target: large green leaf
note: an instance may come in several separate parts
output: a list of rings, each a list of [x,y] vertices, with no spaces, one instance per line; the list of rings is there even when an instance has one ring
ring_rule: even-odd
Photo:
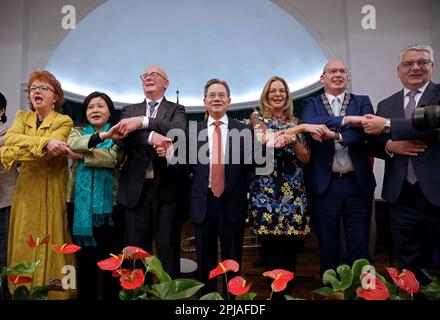
[[[40,261],[36,261],[38,262],[27,263],[23,263],[13,266],[15,267],[9,268],[5,268],[7,269],[2,272],[2,276],[4,272],[5,275],[20,275],[33,273],[36,269],[40,263]]]
[[[313,294],[317,294],[323,296],[327,296],[334,293],[335,292],[333,288],[327,287],[323,287],[318,289],[317,289],[313,291]]]
[[[31,298],[34,300],[47,300],[48,298],[48,293],[52,288],[51,284],[46,286],[38,286],[33,288]]]
[[[177,279],[167,282],[152,285],[152,293],[158,297],[163,300],[173,300],[184,299],[189,298],[195,294],[204,284],[200,282],[193,279],[185,279]]]
[[[285,300],[305,300],[307,299],[297,298],[296,298],[290,295],[284,295]]]
[[[434,270],[422,269],[422,271],[430,280],[434,280],[436,277],[439,281],[440,279],[440,271]]]
[[[160,261],[156,256],[152,256],[146,258],[142,260],[144,264],[148,271],[149,272],[153,273],[158,278],[161,283],[164,282],[168,282],[172,280],[168,273],[164,270]]]
[[[352,273],[352,283],[350,287],[345,290],[344,298],[347,300],[351,300],[355,299],[357,295],[356,293],[356,289],[361,286],[362,286],[361,281],[361,276],[362,272],[367,272],[367,270],[374,270],[374,267],[370,265],[369,261],[365,259],[357,259],[353,264],[351,269]]]
[[[360,285],[360,277],[363,270],[365,266],[370,266],[370,264],[368,260],[364,259],[358,259],[353,263],[352,268],[353,279],[353,283],[359,283]],[[375,267],[371,266],[371,269]]]
[[[237,300],[254,300],[257,295],[255,292],[248,292],[248,293],[241,295],[237,296],[236,299]]]
[[[429,300],[440,300],[440,282],[438,278],[433,278],[433,279],[428,285],[424,286],[421,287],[420,291],[423,295],[424,293],[425,298]]]
[[[149,299],[148,294],[150,291],[149,287],[146,284],[145,286],[137,288],[134,290],[130,290],[122,289],[119,293],[119,298],[122,300],[147,300]]]
[[[199,299],[200,300],[224,300],[222,296],[217,292],[212,292],[207,294],[206,294]]]
[[[344,291],[352,285],[353,275],[350,267],[344,264],[337,267],[337,273],[332,269],[326,270],[323,275],[323,284],[325,285],[329,284],[333,287],[334,291]]]

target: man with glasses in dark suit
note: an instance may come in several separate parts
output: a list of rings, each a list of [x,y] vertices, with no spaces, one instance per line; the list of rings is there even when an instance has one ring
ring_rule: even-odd
[[[179,205],[183,195],[181,183],[185,181],[180,170],[167,165],[166,159],[158,156],[154,150],[158,147],[168,147],[173,141],[166,137],[168,132],[173,129],[186,130],[187,123],[184,106],[168,101],[164,96],[169,84],[168,76],[164,70],[157,66],[149,66],[140,77],[145,97],[143,102],[124,107],[120,121],[117,125],[118,132],[125,137],[119,141],[127,156],[122,167],[118,195],[118,202],[123,206],[127,244],[140,247],[151,253],[154,239],[158,257],[161,261],[165,270],[174,278],[180,276],[180,238],[182,219],[182,213]]]
[[[413,45],[406,48],[400,53],[397,74],[403,86],[403,89],[380,102],[377,108],[376,116],[368,115],[362,122],[365,132],[372,134],[378,134],[378,152],[385,154],[385,170],[382,196],[390,205],[390,221],[393,243],[394,255],[400,268],[412,270],[423,284],[429,281],[420,269],[430,267],[431,254],[435,248],[440,254],[440,190],[438,186],[440,179],[440,143],[438,130],[433,129],[419,130],[413,127],[410,120],[416,107],[431,105],[440,105],[440,85],[431,81],[434,63],[434,56],[433,49],[426,45]]]

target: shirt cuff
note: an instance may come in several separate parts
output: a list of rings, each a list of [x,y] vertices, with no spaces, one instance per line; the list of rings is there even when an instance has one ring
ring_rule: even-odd
[[[141,129],[147,129],[149,125],[149,117],[143,116],[141,122],[142,124]]]
[[[342,127],[346,126],[345,125],[345,117],[342,117],[341,126]]]
[[[153,145],[152,141],[153,135],[155,132],[156,131],[151,131],[148,138],[148,143],[149,145]]]

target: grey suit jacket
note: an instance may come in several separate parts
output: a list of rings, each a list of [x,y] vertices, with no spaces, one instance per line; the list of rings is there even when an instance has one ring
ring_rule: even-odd
[[[440,206],[440,189],[438,186],[440,179],[440,143],[438,131],[431,129],[420,131],[412,127],[409,121],[405,119],[404,110],[404,102],[403,89],[378,104],[377,115],[387,118],[391,118],[391,136],[392,140],[417,139],[424,141],[428,147],[426,151],[421,153],[416,157],[410,157],[420,186],[427,199],[436,206]],[[406,178],[409,156],[396,155],[395,157],[385,159],[385,170],[382,197],[390,203],[396,202],[402,189],[403,183]],[[419,101],[417,106],[436,105],[440,104],[440,85],[430,82]],[[385,148],[385,142],[390,137],[382,136],[380,148]]]
[[[142,130],[137,130],[131,133],[125,138],[117,142],[123,149],[127,155],[121,169],[120,181],[118,193],[118,202],[127,207],[133,207],[138,203],[144,183],[147,166],[152,163],[155,177],[155,179],[160,179],[159,189],[159,196],[162,200],[169,201],[176,199],[179,195],[177,183],[173,183],[173,171],[176,168],[168,168],[165,159],[158,157],[155,151],[148,143],[149,134],[154,131],[166,136],[169,130],[176,128],[182,129],[184,132],[187,126],[185,110],[183,106],[168,101],[164,98],[158,108],[156,118],[149,118],[149,128]],[[141,103],[125,106],[120,119],[146,115],[146,100]]]

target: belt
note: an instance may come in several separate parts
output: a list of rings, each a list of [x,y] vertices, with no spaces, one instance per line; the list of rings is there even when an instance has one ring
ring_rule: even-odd
[[[340,178],[349,177],[353,176],[355,173],[354,169],[353,171],[343,172],[332,172],[332,176]]]

